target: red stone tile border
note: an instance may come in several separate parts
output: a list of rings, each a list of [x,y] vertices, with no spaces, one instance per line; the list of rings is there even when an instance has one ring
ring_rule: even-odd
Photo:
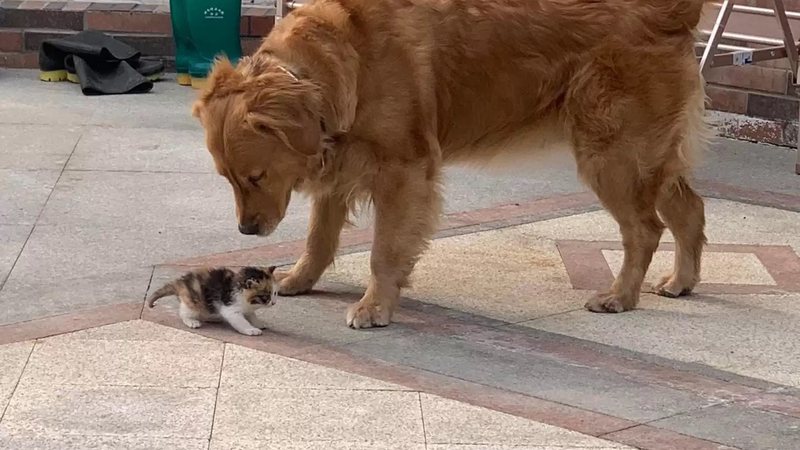
[[[766,246],[726,244],[710,244],[705,247],[706,252],[719,252],[753,254],[758,258],[775,281],[775,285],[718,284],[701,282],[696,289],[696,293],[703,294],[768,294],[786,292],[800,292],[800,258],[789,246]],[[603,291],[609,287],[614,277],[602,253],[603,250],[623,250],[621,242],[558,240],[556,244],[574,289]],[[675,247],[673,243],[662,243],[658,250],[674,251]]]
[[[60,315],[0,326],[0,345],[43,338],[126,321],[138,319],[141,313],[142,302],[120,304],[103,306],[91,309]]]
[[[706,197],[716,198],[750,204],[781,209],[800,212],[800,195],[795,195],[750,189],[712,181],[698,181],[693,184]]]

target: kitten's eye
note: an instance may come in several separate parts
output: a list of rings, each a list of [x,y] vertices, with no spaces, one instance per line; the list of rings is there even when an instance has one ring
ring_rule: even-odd
[[[266,172],[262,172],[258,175],[254,176],[248,176],[247,181],[252,185],[256,187],[258,187],[260,181],[264,178]]]

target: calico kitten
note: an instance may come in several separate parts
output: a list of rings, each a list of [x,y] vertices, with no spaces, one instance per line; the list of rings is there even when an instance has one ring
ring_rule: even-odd
[[[147,300],[148,307],[152,308],[158,299],[172,295],[177,296],[180,301],[179,315],[186,326],[197,329],[205,321],[225,321],[241,334],[250,335],[260,335],[265,325],[258,320],[255,314],[258,309],[274,305],[274,290],[277,286],[273,274],[276,267],[272,266],[266,269],[254,267],[244,267],[237,271],[226,268],[200,269],[190,272],[158,289]]]

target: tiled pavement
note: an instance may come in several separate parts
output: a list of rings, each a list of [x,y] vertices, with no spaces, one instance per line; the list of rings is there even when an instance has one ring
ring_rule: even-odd
[[[142,301],[149,289],[191,266],[205,264],[291,263],[298,255],[305,229],[305,202],[298,198],[276,234],[262,241],[236,235],[228,186],[213,174],[198,127],[186,113],[192,94],[165,83],[146,96],[86,98],[71,86],[35,83],[28,72],[0,74],[0,117],[0,345],[0,448],[411,448],[415,449],[596,448],[703,449],[707,448],[800,449],[800,312],[800,179],[791,174],[791,152],[724,140],[711,152],[697,182],[707,199],[709,245],[704,262],[704,281],[695,296],[674,301],[644,294],[639,310],[621,315],[593,315],[580,308],[587,296],[608,281],[621,259],[617,227],[576,182],[569,159],[549,159],[521,174],[490,175],[458,170],[448,171],[446,218],[436,239],[419,266],[394,325],[382,330],[355,331],[344,327],[344,310],[362,291],[370,233],[367,220],[344,234],[341,255],[314,295],[282,300],[263,317],[270,325],[265,335],[253,339],[211,324],[189,334],[175,316],[173,302],[143,312]],[[669,267],[672,241],[667,233],[649,276],[651,280]]]

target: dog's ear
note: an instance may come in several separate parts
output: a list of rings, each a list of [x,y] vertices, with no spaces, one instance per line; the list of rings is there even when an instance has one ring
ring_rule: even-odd
[[[257,133],[276,136],[288,147],[300,153],[313,154],[317,152],[321,139],[319,126],[321,115],[321,96],[318,89],[310,83],[304,81],[290,80],[285,76],[271,74],[261,77],[251,84],[245,95],[246,112],[245,121]]]
[[[193,116],[202,120],[203,113],[207,105],[210,100],[228,95],[234,93],[242,91],[244,78],[242,74],[238,73],[236,69],[228,59],[224,57],[216,59],[209,74],[208,79],[205,86],[202,90],[197,101],[193,104],[192,111]]]

